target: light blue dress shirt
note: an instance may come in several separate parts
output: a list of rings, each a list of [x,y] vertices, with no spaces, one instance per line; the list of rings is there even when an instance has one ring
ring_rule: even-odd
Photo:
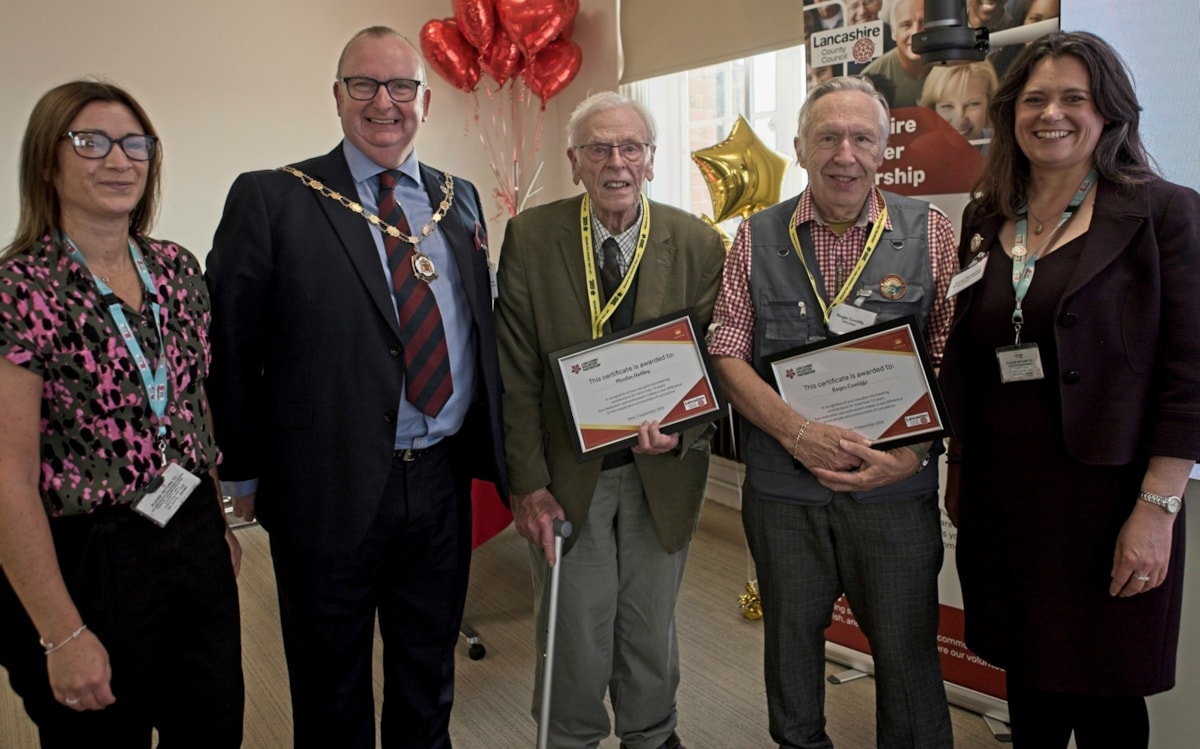
[[[402,392],[398,410],[395,448],[427,448],[459,430],[473,400],[476,383],[476,335],[468,301],[463,293],[459,269],[440,227],[419,244],[419,250],[432,259],[439,277],[430,284],[441,313],[450,360],[453,394],[436,417],[428,416],[409,403]],[[411,234],[418,235],[420,228],[430,221],[434,210],[428,194],[421,182],[419,163],[415,149],[398,169],[402,175],[396,187],[396,198],[409,222]],[[343,141],[343,150],[358,193],[359,201],[367,211],[377,214],[380,167],[348,141]],[[382,231],[372,225],[371,232],[380,261],[381,275],[390,290],[391,283]],[[433,186],[436,194],[441,186]],[[393,309],[397,301],[393,294]]]
[[[458,431],[474,398],[476,383],[476,334],[468,301],[462,290],[459,268],[439,228],[419,244],[419,248],[433,260],[439,277],[430,284],[441,313],[450,360],[453,394],[436,417],[429,417],[407,401],[403,389],[398,406],[394,449],[425,448]],[[419,162],[414,150],[398,170],[403,174],[396,188],[396,197],[409,221],[412,234],[418,234],[421,227],[430,221],[433,211],[428,195],[421,183]],[[377,214],[380,167],[348,141],[343,141],[343,151],[356,187],[359,201],[366,211]],[[222,494],[240,498],[257,491],[258,479],[221,483]],[[371,225],[371,234],[379,256],[382,281],[391,289],[391,281],[381,230]],[[391,297],[395,312],[396,302],[394,293]]]

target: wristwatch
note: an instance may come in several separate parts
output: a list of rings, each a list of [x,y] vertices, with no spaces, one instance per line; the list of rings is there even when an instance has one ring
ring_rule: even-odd
[[[909,450],[914,453],[918,460],[918,466],[913,475],[920,472],[929,464],[931,458],[929,451],[922,444],[910,444],[905,446]]]
[[[1171,514],[1175,514],[1180,510],[1182,503],[1179,496],[1164,496],[1142,491],[1138,492],[1138,499],[1158,506],[1162,508],[1167,512]]]

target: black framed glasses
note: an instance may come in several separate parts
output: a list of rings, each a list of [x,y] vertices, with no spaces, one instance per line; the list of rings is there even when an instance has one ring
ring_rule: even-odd
[[[415,99],[423,81],[411,79],[399,78],[382,81],[363,76],[351,76],[341,78],[351,98],[360,101],[368,101],[374,99],[380,87],[384,87],[392,100],[398,103],[406,103]]]
[[[615,149],[626,163],[633,164],[641,163],[645,158],[648,151],[654,147],[650,143],[627,142],[618,144],[600,143],[588,143],[575,147],[580,151],[593,163],[601,163],[607,161],[610,157],[611,152]]]
[[[158,138],[152,135],[138,134],[128,134],[120,138],[113,138],[102,132],[90,130],[68,131],[61,137],[69,139],[76,154],[86,159],[103,159],[109,155],[114,144],[118,145],[128,158],[135,161],[149,161],[155,154]]]

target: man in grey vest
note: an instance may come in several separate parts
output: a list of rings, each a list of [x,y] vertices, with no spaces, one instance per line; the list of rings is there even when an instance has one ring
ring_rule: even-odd
[[[710,332],[709,350],[723,388],[742,419],[745,478],[742,519],[758,571],[765,626],[765,674],[771,735],[781,747],[832,747],[824,719],[824,634],[837,599],[845,593],[874,655],[877,696],[877,734],[879,747],[952,747],[951,728],[936,644],[939,608],[936,582],[943,556],[936,465],[928,463],[932,443],[880,451],[854,432],[806,418],[802,402],[791,408],[772,387],[768,356],[865,325],[915,314],[935,364],[940,360],[953,309],[945,294],[958,265],[950,220],[927,203],[876,190],[875,175],[883,160],[890,120],[886,103],[867,79],[840,77],[812,89],[801,110],[795,146],[799,164],[807,170],[811,184],[802,194],[743,221],[728,258]]]

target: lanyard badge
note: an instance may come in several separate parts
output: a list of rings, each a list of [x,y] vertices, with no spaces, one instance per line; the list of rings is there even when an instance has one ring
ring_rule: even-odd
[[[800,209],[798,202],[789,225],[789,235],[797,256],[805,270],[810,284],[822,312],[823,318],[830,332],[838,336],[874,323],[875,313],[862,308],[863,297],[859,297],[853,305],[846,302],[871,257],[886,227],[888,211],[883,195],[879,191],[878,196],[882,205],[880,213],[869,233],[865,244],[855,265],[841,284],[837,294],[829,303],[825,303],[825,296],[807,262],[797,229]]]
[[[158,424],[156,432],[156,448],[165,463],[165,440],[167,431],[164,422],[168,396],[168,368],[157,288],[142,255],[134,242],[129,239],[129,250],[141,282],[151,301],[151,308],[158,335],[158,367],[152,369],[128,320],[121,302],[106,281],[93,273],[92,277],[118,330],[119,337],[136,365],[149,404]],[[167,524],[201,480],[175,463],[171,463],[147,485],[146,493],[133,504],[134,510],[161,527]],[[84,268],[88,267],[86,260],[73,241],[64,234],[70,256]]]
[[[1034,277],[1037,258],[1043,247],[1051,246],[1057,234],[1086,198],[1096,184],[1097,176],[1095,170],[1091,170],[1082,182],[1054,228],[1033,252],[1027,246],[1026,240],[1028,229],[1027,217],[1028,205],[1022,205],[1019,210],[1021,215],[1016,222],[1012,260],[1012,281],[1014,293],[1014,308],[1011,318],[1014,329],[1014,345],[997,348],[996,355],[1000,366],[1002,383],[1043,379],[1044,373],[1037,343],[1021,343],[1021,332],[1024,322],[1022,305]]]
[[[640,196],[642,217],[634,256],[620,286],[603,306],[600,301],[599,280],[596,272],[595,251],[592,238],[592,227],[589,196],[585,193],[580,210],[580,224],[584,265],[593,339],[603,336],[603,326],[617,309],[630,288],[648,242],[650,223],[648,200],[644,195]]]

